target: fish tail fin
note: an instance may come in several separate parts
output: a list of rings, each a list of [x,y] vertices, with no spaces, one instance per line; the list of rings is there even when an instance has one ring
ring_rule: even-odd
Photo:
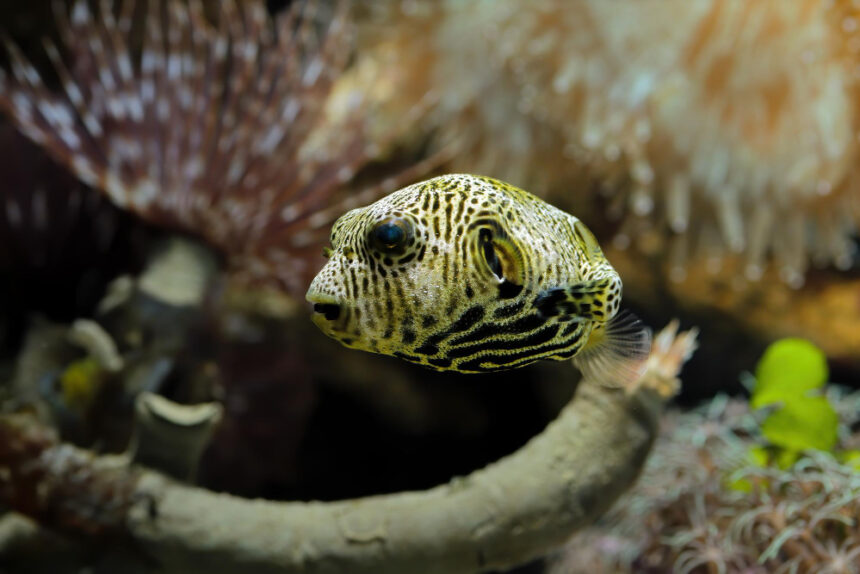
[[[644,373],[651,346],[651,330],[630,311],[620,311],[607,323],[598,323],[594,328],[584,348],[572,359],[584,377],[611,387],[628,387],[637,381]]]

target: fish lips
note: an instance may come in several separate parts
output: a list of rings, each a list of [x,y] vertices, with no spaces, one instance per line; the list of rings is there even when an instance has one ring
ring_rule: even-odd
[[[343,303],[335,297],[326,294],[313,292],[309,291],[306,295],[306,299],[312,306],[313,311],[312,320],[321,330],[327,334],[332,335],[336,332],[342,329],[346,322],[348,314]]]

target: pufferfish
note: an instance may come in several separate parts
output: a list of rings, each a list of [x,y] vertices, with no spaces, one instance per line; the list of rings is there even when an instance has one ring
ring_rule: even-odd
[[[486,177],[457,174],[441,176],[400,189],[368,206],[349,211],[334,222],[327,251],[328,261],[312,282],[305,298],[313,305],[315,324],[326,334],[349,347],[397,357],[435,369],[467,373],[488,372],[520,367],[542,359],[563,360],[572,358],[583,374],[596,380],[625,383],[638,377],[650,349],[650,330],[628,311],[619,313],[623,282],[605,257],[595,237],[579,219],[514,186]]]

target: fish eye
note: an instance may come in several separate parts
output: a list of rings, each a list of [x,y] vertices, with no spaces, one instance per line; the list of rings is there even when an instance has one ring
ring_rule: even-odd
[[[381,252],[392,253],[402,250],[411,235],[411,225],[405,220],[398,218],[389,218],[378,223],[374,226],[370,234],[371,244]]]

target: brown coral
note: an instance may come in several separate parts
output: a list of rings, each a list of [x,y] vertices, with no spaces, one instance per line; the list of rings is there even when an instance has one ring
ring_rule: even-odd
[[[3,415],[0,419],[0,500],[12,509],[38,519],[50,522],[55,529],[92,535],[118,534],[122,533],[125,514],[132,505],[141,501],[133,495],[137,477],[134,471],[121,461],[105,460],[104,465],[93,464],[94,457],[90,454],[60,443],[54,432],[41,424],[32,415]]]
[[[855,10],[847,0],[749,3],[740,1],[668,1],[656,3],[542,0],[537,2],[511,1],[447,3],[380,2],[366,15],[363,42],[369,58],[379,58],[395,86],[382,94],[394,106],[426,90],[440,94],[439,124],[446,130],[465,131],[477,141],[472,153],[461,156],[457,168],[493,174],[537,191],[555,192],[582,211],[594,198],[582,176],[603,186],[610,216],[624,218],[617,235],[617,245],[639,241],[654,230],[675,237],[672,251],[677,267],[690,259],[744,253],[746,277],[759,278],[769,254],[788,283],[800,285],[809,259],[843,268],[852,266],[855,248],[851,240],[858,221],[857,69],[860,40]]]

